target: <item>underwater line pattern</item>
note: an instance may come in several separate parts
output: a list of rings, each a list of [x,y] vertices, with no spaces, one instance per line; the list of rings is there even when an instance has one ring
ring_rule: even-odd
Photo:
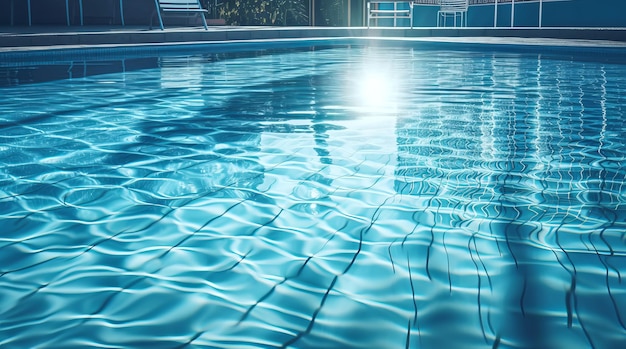
[[[626,340],[626,290],[622,280],[626,267],[626,158],[622,152],[626,145],[626,64],[586,57],[480,51],[462,52],[357,46],[307,50],[158,57],[159,67],[3,88],[0,107],[0,270],[0,347],[217,348],[615,348]]]

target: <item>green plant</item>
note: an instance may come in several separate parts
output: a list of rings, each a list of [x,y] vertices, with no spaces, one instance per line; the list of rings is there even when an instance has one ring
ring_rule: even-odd
[[[318,25],[339,26],[346,25],[345,20],[347,15],[346,10],[346,5],[345,0],[316,0],[316,6],[318,10],[318,18],[316,21]]]
[[[234,25],[304,25],[308,24],[308,0],[226,0],[220,8],[220,16],[225,19],[227,23]]]

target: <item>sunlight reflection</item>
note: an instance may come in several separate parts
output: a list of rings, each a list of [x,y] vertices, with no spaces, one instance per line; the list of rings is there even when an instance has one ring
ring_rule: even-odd
[[[399,81],[395,75],[388,69],[382,69],[373,64],[361,72],[354,80],[356,84],[355,88],[357,108],[361,111],[368,113],[375,113],[377,114],[397,111],[399,99]]]

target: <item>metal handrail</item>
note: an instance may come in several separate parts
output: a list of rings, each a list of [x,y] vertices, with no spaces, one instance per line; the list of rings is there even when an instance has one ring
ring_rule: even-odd
[[[399,18],[404,19],[409,19],[410,24],[410,28],[413,28],[413,11],[414,1],[410,0],[373,0],[367,2],[367,27],[370,28],[371,20],[374,19],[394,19],[394,26],[395,24],[395,20]],[[381,4],[384,3],[394,3],[394,9],[384,10],[378,9],[374,9],[370,6],[373,4]],[[410,9],[397,9],[396,7],[397,3],[408,3]],[[396,16],[399,14],[404,16]]]

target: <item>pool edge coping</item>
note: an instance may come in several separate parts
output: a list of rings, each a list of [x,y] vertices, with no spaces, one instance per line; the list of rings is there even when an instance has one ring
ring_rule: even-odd
[[[147,30],[143,28],[112,30],[93,30],[77,32],[69,28],[56,32],[26,33],[0,33],[0,53],[11,52],[31,52],[45,50],[126,47],[190,44],[204,43],[211,44],[226,42],[257,42],[261,40],[310,40],[350,38],[359,39],[384,38],[392,40],[437,41],[448,41],[460,44],[468,42],[475,43],[500,43],[508,41],[515,44],[536,45],[553,45],[545,42],[557,40],[572,46],[603,46],[626,47],[626,28],[431,28],[341,27],[218,27],[207,31],[197,28],[175,28],[167,30]]]

